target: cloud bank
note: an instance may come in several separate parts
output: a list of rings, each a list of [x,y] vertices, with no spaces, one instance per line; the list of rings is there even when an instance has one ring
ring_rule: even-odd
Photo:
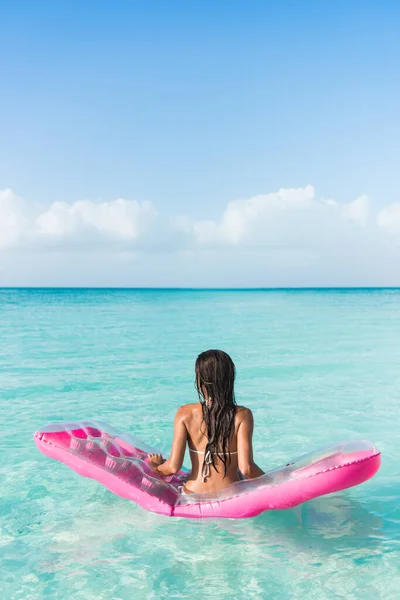
[[[60,248],[79,246],[88,250],[93,246],[101,245],[110,247],[123,244],[137,244],[145,238],[157,215],[155,207],[149,202],[130,201],[121,198],[108,202],[79,201],[71,203],[55,202],[48,207],[31,205],[14,194],[11,189],[0,191],[0,249],[36,248],[38,249],[47,247]]]
[[[152,203],[120,198],[110,201],[83,200],[69,203],[55,202],[48,207],[32,203],[19,197],[11,190],[0,191],[0,284],[5,285],[79,285],[230,286],[400,285],[400,202],[376,210],[372,202],[363,194],[348,203],[318,197],[313,187],[309,185],[303,188],[288,189],[229,202],[218,219],[194,219],[187,215],[164,215]]]

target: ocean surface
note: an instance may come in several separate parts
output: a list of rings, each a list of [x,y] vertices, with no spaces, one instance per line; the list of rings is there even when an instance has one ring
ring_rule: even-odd
[[[57,599],[61,600],[258,599],[263,600],[398,599],[400,591],[400,290],[210,291],[146,290],[0,290],[0,574],[0,599],[9,600]],[[256,461],[267,470],[326,443],[358,438],[371,440],[383,453],[382,468],[372,480],[356,488],[310,502],[292,510],[265,513],[250,520],[191,521],[154,515],[37,452],[31,435],[48,422],[98,417],[123,430],[129,431],[168,452],[174,414],[179,404],[195,401],[194,362],[199,352],[212,347],[222,348],[232,355],[237,367],[237,400],[253,410],[255,421],[254,445]]]

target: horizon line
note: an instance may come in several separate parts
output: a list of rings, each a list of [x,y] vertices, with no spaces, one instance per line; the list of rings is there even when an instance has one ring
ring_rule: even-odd
[[[107,291],[343,291],[347,290],[362,291],[362,290],[369,291],[400,290],[400,285],[398,286],[278,286],[264,287],[266,286],[248,287],[191,287],[167,286],[86,286],[0,286],[0,291],[47,290]]]

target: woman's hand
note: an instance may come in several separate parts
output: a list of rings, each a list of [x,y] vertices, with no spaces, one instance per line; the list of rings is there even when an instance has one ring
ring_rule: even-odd
[[[149,465],[155,473],[156,472],[158,471],[158,467],[165,462],[165,460],[162,456],[161,454],[148,454],[149,464]]]

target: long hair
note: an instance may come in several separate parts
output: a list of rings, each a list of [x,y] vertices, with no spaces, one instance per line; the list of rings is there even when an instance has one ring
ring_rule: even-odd
[[[233,432],[236,409],[236,403],[234,393],[235,366],[228,354],[220,350],[209,350],[200,354],[196,361],[196,385],[202,407],[203,422],[206,427],[207,443],[205,451],[205,459],[208,455],[209,464],[216,470],[215,459],[218,455],[224,466],[224,478],[226,475],[227,465],[230,460],[229,447],[229,442]]]

